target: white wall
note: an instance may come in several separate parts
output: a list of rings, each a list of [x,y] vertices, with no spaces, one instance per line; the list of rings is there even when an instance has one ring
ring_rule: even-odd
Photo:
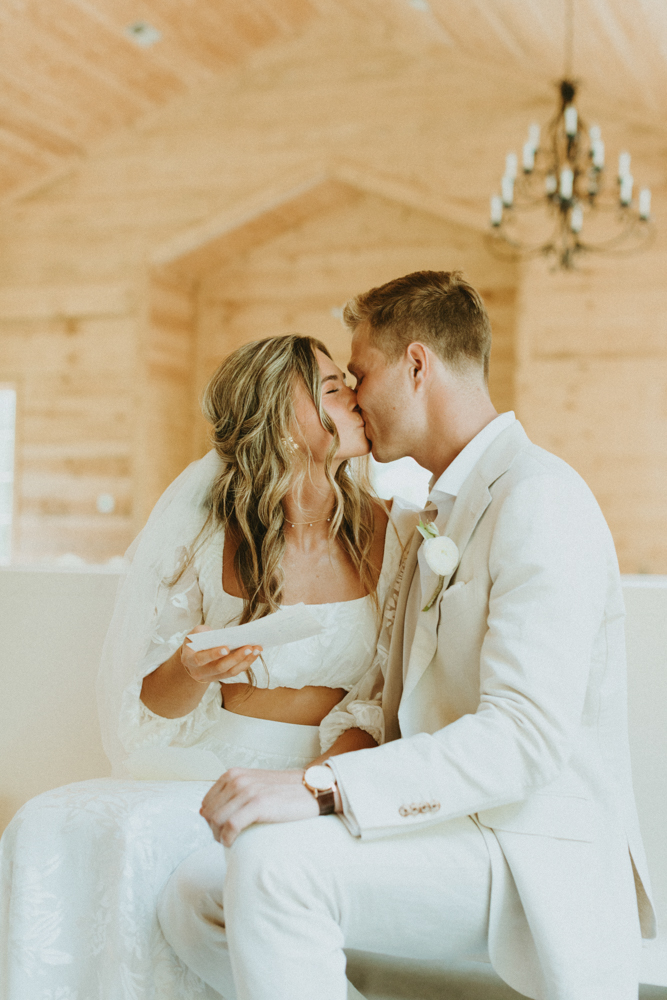
[[[109,775],[110,767],[101,745],[94,688],[102,642],[109,622],[119,576],[117,572],[98,570],[41,571],[0,568],[0,683],[3,687],[0,702],[0,831],[23,802],[42,791],[74,781]]]

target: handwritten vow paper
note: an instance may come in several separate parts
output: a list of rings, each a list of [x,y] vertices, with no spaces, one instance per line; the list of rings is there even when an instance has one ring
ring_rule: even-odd
[[[319,634],[324,630],[313,613],[302,603],[295,605],[283,607],[279,611],[249,623],[206,632],[191,634],[187,637],[191,648],[195,651],[199,651],[221,646],[232,650],[244,645],[261,645],[264,649],[289,643]]]

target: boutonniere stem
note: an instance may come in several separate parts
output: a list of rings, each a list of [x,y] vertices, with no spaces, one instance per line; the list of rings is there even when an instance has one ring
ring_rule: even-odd
[[[437,527],[433,522],[424,525],[421,518],[417,529],[424,539],[423,547],[425,560],[430,569],[438,575],[438,584],[434,593],[422,610],[423,612],[430,610],[442,590],[445,578],[453,574],[460,560],[460,554],[456,543],[447,536],[441,536]]]
[[[444,577],[440,575],[439,579],[438,584],[430,600],[422,609],[423,612],[429,611],[435,602],[441,591],[444,583]]]

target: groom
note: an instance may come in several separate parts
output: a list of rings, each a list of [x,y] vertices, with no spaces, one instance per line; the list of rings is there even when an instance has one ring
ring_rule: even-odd
[[[353,336],[350,364],[374,456],[383,463],[409,455],[433,473],[428,507],[422,516],[426,535],[451,540],[434,544],[416,531],[405,558],[394,618],[381,638],[389,647],[383,694],[387,743],[333,758],[309,784],[330,785],[338,817],[317,815],[327,789],[318,798],[293,773],[234,771],[217,783],[202,809],[218,840],[231,847],[223,904],[238,1000],[345,1000],[345,947],[424,959],[487,958],[510,987],[539,1000],[637,1000],[639,937],[655,934],[645,863],[632,792],[626,722],[623,600],[613,543],[602,514],[586,485],[567,464],[532,444],[512,412],[497,416],[487,392],[491,329],[481,297],[457,272],[426,272],[405,276],[357,297],[344,310]],[[433,555],[444,546],[444,563]]]

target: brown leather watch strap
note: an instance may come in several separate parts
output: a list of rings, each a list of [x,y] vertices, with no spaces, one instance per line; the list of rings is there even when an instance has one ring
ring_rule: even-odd
[[[327,815],[335,813],[335,796],[333,788],[328,790],[318,792],[317,799],[320,815]]]

